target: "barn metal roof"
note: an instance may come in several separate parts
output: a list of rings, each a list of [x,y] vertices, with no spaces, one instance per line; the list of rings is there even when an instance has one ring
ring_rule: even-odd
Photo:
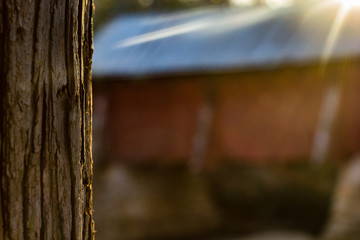
[[[345,9],[337,2],[329,2],[312,6],[287,8],[275,10],[263,7],[243,9],[229,7],[196,9],[172,13],[142,14],[122,16],[112,21],[97,33],[94,41],[95,49],[93,59],[93,71],[95,76],[137,76],[176,73],[189,73],[209,71],[273,68],[283,65],[326,61],[346,57],[356,57],[360,55],[360,7]]]

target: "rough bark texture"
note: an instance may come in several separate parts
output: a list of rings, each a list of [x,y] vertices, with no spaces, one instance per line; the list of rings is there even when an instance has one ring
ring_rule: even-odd
[[[67,239],[93,239],[92,200],[92,157],[91,153],[92,105],[91,72],[92,40],[92,25],[93,5],[92,0],[0,0],[0,163],[0,179],[1,183],[0,200],[0,240]]]

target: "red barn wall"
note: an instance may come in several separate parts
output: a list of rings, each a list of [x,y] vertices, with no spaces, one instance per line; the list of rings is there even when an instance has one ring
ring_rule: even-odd
[[[340,76],[342,93],[341,102],[333,129],[329,153],[330,158],[339,158],[351,155],[360,149],[360,91],[359,70],[350,64],[345,72],[343,66],[332,66],[327,75],[322,75],[318,68],[301,68],[211,76],[159,79],[132,81],[114,81],[95,84],[95,90],[97,85],[106,86],[108,115],[105,126],[109,143],[107,148],[111,159],[126,161],[188,161],[192,153],[192,147],[197,125],[199,111],[207,96],[209,82],[214,85],[215,92],[214,103],[214,112],[206,160],[211,163],[225,159],[239,161],[253,161],[257,162],[302,160],[309,158],[313,142],[314,134],[318,124],[320,110],[333,75]],[[95,116],[97,113],[96,98],[99,93],[95,93]]]
[[[341,81],[342,96],[337,118],[334,126],[330,148],[329,155],[333,158],[340,160],[347,159],[355,153],[360,153],[360,68],[358,63],[351,63],[353,64],[348,64],[338,67],[339,70],[337,74],[340,77]],[[332,68],[332,72],[336,72],[336,69]]]
[[[152,160],[161,161],[186,160],[190,154],[192,142],[196,125],[198,110],[203,98],[202,93],[203,86],[201,82],[187,81],[148,81],[144,82],[130,84],[125,82],[116,82],[112,83],[108,90],[109,100],[109,117],[108,122],[112,156],[113,159],[134,160]]]
[[[224,158],[258,161],[262,161],[279,159],[286,160],[303,158],[308,157],[311,149],[314,131],[318,120],[320,106],[328,83],[322,79],[316,71],[312,69],[287,70],[272,72],[252,73],[236,76],[219,84],[218,110],[216,124],[216,133],[219,149]]]

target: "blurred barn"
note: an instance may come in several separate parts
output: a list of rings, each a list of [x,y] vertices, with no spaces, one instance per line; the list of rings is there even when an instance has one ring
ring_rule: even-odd
[[[338,3],[325,3],[321,5],[284,8],[275,10],[262,7],[248,8],[214,7],[167,13],[156,13],[125,15],[115,19],[97,33],[93,63],[94,82],[95,134],[98,134],[95,155],[105,156],[114,161],[141,162],[188,162],[196,168],[216,165],[223,160],[241,162],[265,162],[342,160],[358,151],[360,146],[360,70],[359,66],[360,42],[360,9],[356,7],[342,11]]]

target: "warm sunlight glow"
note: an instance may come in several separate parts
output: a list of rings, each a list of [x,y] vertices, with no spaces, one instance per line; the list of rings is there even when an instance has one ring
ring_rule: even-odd
[[[337,42],[337,40],[342,29],[342,26],[347,14],[348,10],[348,8],[344,6],[338,10],[338,12],[335,18],[330,31],[328,35],[327,40],[325,44],[322,56],[322,61],[325,66],[327,62],[329,60],[330,56],[332,53],[333,49]]]
[[[273,8],[279,8],[288,7],[292,5],[293,4],[293,0],[265,0],[260,2],[263,3],[267,5],[268,7]],[[237,6],[250,6],[255,5],[260,1],[254,0],[230,0],[230,4]]]
[[[254,1],[252,0],[230,0],[230,4],[237,6],[250,6],[254,4]]]
[[[360,0],[339,0],[341,3],[345,5],[345,7],[349,8],[351,7],[360,6]]]
[[[278,8],[289,7],[293,4],[293,0],[265,0],[266,4],[271,8],[275,8],[274,9]]]

